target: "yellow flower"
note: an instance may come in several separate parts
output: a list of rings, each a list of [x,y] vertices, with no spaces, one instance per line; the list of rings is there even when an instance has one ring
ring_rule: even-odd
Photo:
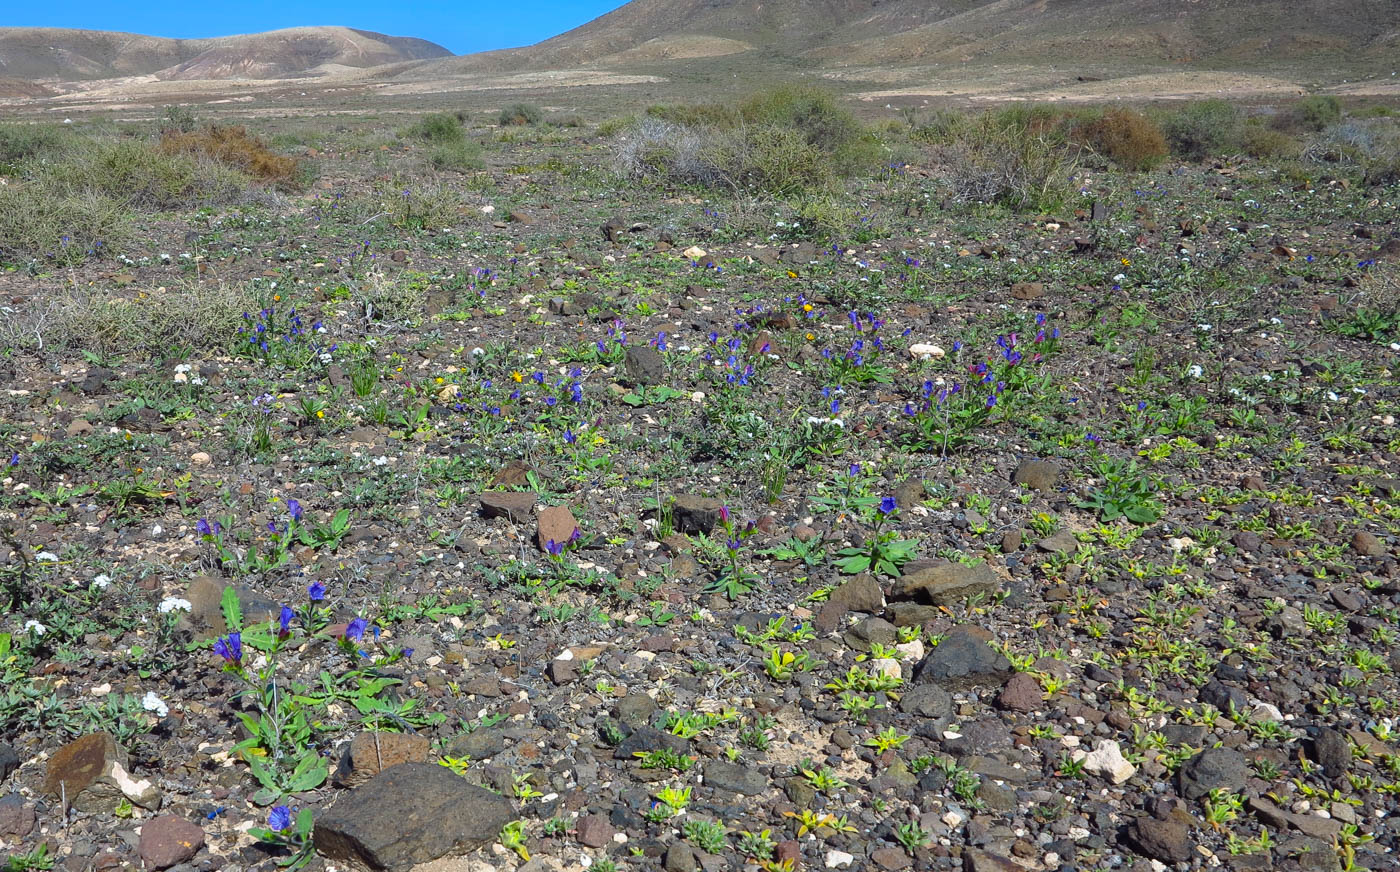
[[[326,416],[324,410],[318,410],[316,414],[317,414],[317,417],[322,419]]]
[[[281,298],[280,294],[276,294],[273,298],[275,302],[280,302]]]
[[[597,435],[594,437],[593,444],[596,446],[600,446],[606,443],[605,438],[601,435]]]
[[[810,332],[805,334],[805,338],[809,341],[814,341],[816,337],[814,333]]]
[[[443,384],[445,380],[441,377],[437,377],[435,380],[436,385],[437,384]]]
[[[788,269],[787,273],[788,277],[794,279],[798,277],[796,272]]]
[[[523,374],[519,371],[512,371],[510,375],[512,380],[518,383],[523,381]]]
[[[810,303],[805,303],[802,308],[804,312],[810,312],[814,310],[814,305]]]
[[[1121,264],[1126,267],[1131,265],[1131,261],[1125,257],[1120,259]]]

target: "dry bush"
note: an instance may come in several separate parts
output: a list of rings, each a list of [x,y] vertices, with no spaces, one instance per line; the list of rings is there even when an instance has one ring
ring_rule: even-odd
[[[1072,138],[1111,160],[1120,167],[1132,171],[1150,170],[1160,164],[1169,155],[1166,140],[1160,127],[1145,115],[1126,109],[1114,108],[1106,111],[1099,117],[1076,126]]]
[[[1058,127],[1040,111],[1010,109],[985,114],[960,132],[949,144],[935,148],[934,157],[941,167],[941,179],[956,202],[998,203],[1018,211],[1052,211],[1063,205],[1072,192],[1072,179],[1077,163]]]
[[[265,142],[250,133],[242,126],[211,126],[202,130],[193,132],[168,131],[161,136],[160,149],[164,154],[188,154],[206,157],[237,168],[256,179],[270,183],[282,189],[292,189],[298,186],[299,165],[296,158],[272,151]]]
[[[187,284],[168,287],[132,298],[75,286],[63,293],[19,307],[0,321],[0,349],[77,348],[99,352],[157,357],[168,353],[173,346],[229,349],[237,339],[237,330],[243,323],[243,312],[256,310],[259,304],[251,292],[240,286]]]

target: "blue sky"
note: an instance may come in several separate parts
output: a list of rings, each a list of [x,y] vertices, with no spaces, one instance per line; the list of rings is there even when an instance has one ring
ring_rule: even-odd
[[[323,0],[295,3],[258,0],[213,3],[163,0],[126,4],[92,0],[69,0],[63,3],[15,4],[0,19],[0,26],[32,26],[111,30],[161,36],[187,38],[249,33],[302,25],[343,25],[400,36],[415,36],[436,42],[458,54],[532,44],[579,25],[623,4],[622,0],[579,0],[570,3],[553,0],[514,0],[510,2],[442,2],[424,3],[348,0],[332,3]]]

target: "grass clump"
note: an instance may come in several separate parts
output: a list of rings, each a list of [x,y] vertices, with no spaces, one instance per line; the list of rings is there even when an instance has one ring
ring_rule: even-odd
[[[275,153],[264,141],[250,133],[242,126],[211,126],[200,131],[183,132],[176,130],[167,131],[161,138],[159,150],[166,155],[186,154],[208,158],[226,166],[238,169],[259,180],[283,189],[297,188],[299,164],[296,158]]]
[[[15,172],[22,161],[56,151],[70,139],[66,131],[57,125],[7,123],[0,125],[0,174],[9,174]]]
[[[1111,108],[1098,117],[1078,125],[1074,132],[1074,138],[1110,160],[1121,168],[1133,171],[1147,171],[1160,164],[1168,155],[1166,139],[1161,129],[1152,120],[1137,112],[1120,108]]]
[[[1329,95],[1310,95],[1294,103],[1287,112],[1279,115],[1278,120],[1289,129],[1313,132],[1319,132],[1339,122],[1342,116],[1341,102],[1336,97]]]
[[[477,143],[465,140],[442,143],[429,150],[426,161],[434,170],[466,172],[482,169],[484,165],[481,146]]]
[[[531,126],[539,124],[543,119],[543,112],[539,107],[528,103],[514,103],[503,108],[498,116],[498,125],[503,126]]]

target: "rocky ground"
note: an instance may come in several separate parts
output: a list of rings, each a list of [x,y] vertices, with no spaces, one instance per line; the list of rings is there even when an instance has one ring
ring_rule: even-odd
[[[0,838],[11,869],[517,868],[522,869],[1373,869],[1395,869],[1400,613],[1395,188],[1366,188],[1344,174],[1249,162],[1169,166],[1143,177],[1082,170],[1080,199],[1058,214],[1030,216],[944,202],[933,167],[903,166],[806,211],[620,182],[603,167],[604,142],[586,129],[498,142],[483,173],[429,179],[413,174],[411,148],[364,139],[317,142],[320,179],[309,191],[247,206],[153,215],[143,239],[115,259],[13,265],[0,279],[17,313],[84,290],[110,300],[84,348],[20,343],[0,360],[4,592],[11,603],[0,637]],[[212,320],[142,335],[161,310]]]

